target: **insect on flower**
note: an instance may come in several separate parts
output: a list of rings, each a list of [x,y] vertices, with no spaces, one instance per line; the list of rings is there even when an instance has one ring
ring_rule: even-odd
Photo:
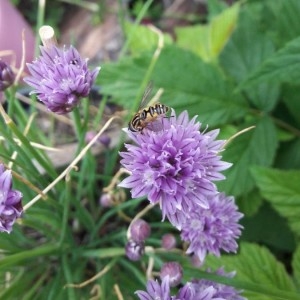
[[[137,113],[133,116],[128,125],[128,129],[133,132],[142,132],[143,129],[146,128],[149,123],[153,122],[160,116],[165,116],[165,115],[170,109],[169,107],[165,105],[158,102],[155,102],[157,100],[154,98],[150,99],[149,96],[152,89],[152,82],[150,82],[146,88],[144,93]],[[155,103],[150,103],[152,102],[153,99]]]

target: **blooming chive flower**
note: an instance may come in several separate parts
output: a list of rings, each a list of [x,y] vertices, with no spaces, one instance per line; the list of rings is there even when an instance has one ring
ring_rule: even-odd
[[[11,188],[12,184],[12,176],[10,170],[5,170],[4,166],[0,163],[0,231],[10,233],[12,229],[13,224],[15,223],[16,219],[20,217],[23,211],[21,201],[22,197],[22,193],[18,191]]]
[[[0,92],[3,91],[11,85],[12,85],[15,78],[15,77],[11,69],[4,61],[0,60]]]
[[[58,114],[64,114],[70,112],[78,103],[81,97],[86,97],[89,93],[92,85],[100,69],[99,67],[90,72],[87,66],[87,60],[83,60],[76,49],[72,47],[60,49],[54,46],[50,48],[41,47],[41,56],[31,64],[27,64],[31,76],[24,79],[25,82],[34,88],[32,93],[36,93],[40,101],[41,101],[46,105],[49,110]]]
[[[141,132],[136,133],[128,131],[128,135],[134,140],[137,145],[126,145],[127,152],[121,152],[122,159],[121,164],[132,173],[132,174],[120,183],[120,186],[131,189],[132,198],[147,196],[150,202],[153,204],[159,203],[162,210],[163,218],[168,217],[177,228],[181,228],[181,220],[174,217],[176,212],[187,214],[199,207],[208,208],[207,198],[216,193],[216,187],[214,181],[221,180],[225,178],[220,172],[228,168],[231,164],[221,161],[219,154],[225,141],[215,140],[220,130],[215,130],[208,132],[200,132],[200,123],[196,121],[196,117],[189,121],[189,117],[186,111],[181,113],[177,118],[173,110],[172,117],[159,119],[162,124],[163,131],[152,131],[146,128]]]
[[[233,287],[211,281],[202,279],[200,280],[194,280],[185,284],[179,291],[175,299],[178,300],[238,300],[244,300],[247,298],[240,296],[240,292],[236,290]],[[236,272],[227,273],[227,275],[221,267],[216,273],[216,274],[230,278],[234,276]]]
[[[139,291],[141,290],[135,292],[139,298],[141,300],[170,300],[172,299],[170,293],[169,277],[167,276],[168,277],[164,277],[161,284],[160,285],[158,281],[150,280],[148,281],[146,289],[147,289],[147,292],[143,291]]]
[[[182,226],[181,236],[182,240],[190,243],[187,253],[193,253],[198,256],[200,261],[203,261],[207,253],[211,253],[217,256],[220,256],[220,251],[223,250],[227,252],[236,252],[238,245],[236,240],[240,235],[242,226],[237,222],[242,218],[243,214],[237,211],[237,206],[235,205],[233,197],[226,197],[224,193],[219,193],[208,199],[209,206],[207,209],[201,208],[190,213],[189,218]]]

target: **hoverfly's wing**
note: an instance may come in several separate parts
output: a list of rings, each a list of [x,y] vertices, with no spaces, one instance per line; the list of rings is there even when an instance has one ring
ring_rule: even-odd
[[[144,108],[149,105],[149,103],[151,99],[149,96],[150,96],[153,86],[153,82],[151,81],[150,81],[147,86],[145,90],[139,106],[138,110],[140,110]]]

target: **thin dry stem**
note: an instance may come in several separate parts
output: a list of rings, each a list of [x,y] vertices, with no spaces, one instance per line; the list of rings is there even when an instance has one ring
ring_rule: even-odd
[[[39,103],[35,102],[33,103],[31,99],[19,93],[16,93],[16,98],[27,104],[32,105],[33,105],[39,110],[50,115],[59,121],[60,121],[70,126],[73,126],[73,121],[66,117],[66,116],[54,114],[48,110],[45,106]]]
[[[62,149],[50,147],[34,142],[30,142],[31,145],[35,148],[43,150],[57,152],[62,151]],[[14,141],[19,145],[21,145],[21,141],[18,139],[17,138],[13,138]],[[5,141],[6,139],[2,136],[0,136],[0,141]]]
[[[115,283],[113,287],[118,299],[119,300],[124,300],[124,298],[122,294],[118,285],[116,284]]]
[[[24,136],[27,136],[28,133],[34,119],[35,115],[36,114],[32,114],[30,117],[26,126],[23,133]],[[10,162],[8,166],[10,167],[8,168],[12,168],[13,166],[13,161],[17,158],[18,152],[15,150],[12,155],[11,158],[12,161]],[[20,146],[23,144],[20,142],[17,144]]]
[[[101,299],[101,287],[97,284],[93,286],[90,292],[91,296],[92,295],[94,294],[95,295],[88,300],[94,300]]]
[[[124,168],[120,168],[118,171],[111,180],[110,184],[106,187],[103,188],[103,192],[106,192],[107,193],[113,190],[118,182],[119,181],[119,177],[124,174],[130,174],[128,175],[132,174],[127,170]]]
[[[130,230],[130,229],[132,225],[135,221],[143,216],[150,210],[154,207],[155,207],[156,204],[151,204],[151,203],[149,204],[142,210],[137,214],[135,216],[132,220],[128,228],[127,233],[127,239],[129,240],[131,239]]]
[[[81,151],[77,156],[63,172],[49,185],[43,190],[44,195],[45,194],[49,191],[61,180],[69,173],[84,156],[88,150],[92,147],[93,144],[97,142],[98,139],[109,126],[113,120],[114,120],[118,117],[111,117],[106,123],[100,131],[95,136]],[[38,195],[37,196],[24,206],[24,211],[25,211],[39,200],[42,196]]]
[[[18,72],[14,81],[14,84],[17,85],[21,77],[25,67],[26,54],[26,50],[25,35],[25,30],[23,30],[22,33],[22,55],[20,68]]]
[[[45,25],[39,29],[39,33],[41,40],[43,44],[46,48],[50,48],[53,46],[57,46],[57,39],[56,39],[54,30],[51,26]]]
[[[238,132],[232,136],[226,141],[222,147],[222,149],[226,149],[224,148],[234,139],[240,135],[251,130],[255,128],[255,126],[251,126],[249,127],[244,129]]]
[[[149,25],[149,29],[156,33],[158,36],[158,44],[156,49],[153,55],[153,58],[157,58],[159,56],[164,45],[164,37],[161,31],[162,30],[160,30],[156,27],[152,25]]]
[[[89,279],[79,284],[71,284],[73,283],[67,284],[63,287],[65,288],[80,288],[84,287],[89,284],[101,277],[111,269],[111,266],[105,266],[101,271]]]

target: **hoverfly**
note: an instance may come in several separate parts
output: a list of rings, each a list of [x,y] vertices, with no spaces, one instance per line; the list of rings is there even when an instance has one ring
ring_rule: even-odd
[[[158,102],[152,103],[154,104],[149,104],[151,99],[149,99],[149,96],[152,89],[152,82],[150,82],[146,88],[144,93],[137,113],[133,116],[128,125],[128,129],[133,132],[142,132],[143,129],[150,123],[154,121],[160,116],[164,116],[170,109],[169,107],[165,105]]]

